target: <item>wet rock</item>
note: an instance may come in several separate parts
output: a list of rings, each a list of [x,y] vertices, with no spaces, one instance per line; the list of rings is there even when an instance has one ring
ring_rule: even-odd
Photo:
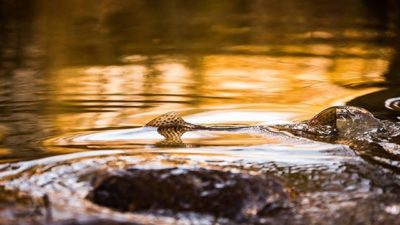
[[[357,224],[364,225],[373,225],[377,224],[382,225],[400,225],[399,214],[400,216],[400,199],[398,195],[390,194],[376,194],[368,196],[361,194],[355,195],[351,197],[342,196],[339,198],[331,196],[322,193],[314,196],[311,204],[301,206],[299,217],[304,221],[307,221],[306,224],[325,225],[335,225],[339,224],[344,225],[353,225]],[[314,210],[318,207],[318,211]]]
[[[48,208],[42,199],[37,199],[27,195],[22,194],[16,191],[12,191],[6,190],[0,186],[0,224],[8,224],[19,225],[36,225],[46,224],[50,220]]]
[[[93,218],[90,218],[86,219],[73,219],[55,222],[50,224],[51,225],[140,225],[137,223],[133,222],[119,221],[111,219],[103,219]]]
[[[99,174],[95,182],[93,191],[88,195],[88,199],[97,204],[121,211],[158,213],[163,214],[170,214],[180,212],[193,212],[212,215],[216,217],[224,217],[237,220],[248,219],[260,216],[266,216],[289,207],[292,191],[275,177],[266,175],[252,175],[245,173],[234,173],[215,170],[199,169],[192,170],[177,168],[168,169],[150,170],[130,169],[122,171],[113,172],[107,175]]]
[[[377,196],[375,197],[371,197],[360,201],[352,207],[344,207],[336,212],[332,217],[332,223],[326,223],[326,225],[333,224],[342,224],[346,225],[359,224],[372,225],[376,224],[385,225],[399,225],[400,223],[399,214],[400,216],[400,207],[399,200],[398,196],[389,196],[392,198],[384,197]]]

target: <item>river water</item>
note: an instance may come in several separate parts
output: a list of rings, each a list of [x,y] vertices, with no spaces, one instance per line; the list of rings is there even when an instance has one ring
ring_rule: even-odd
[[[191,123],[222,125],[266,125],[298,122],[310,118],[323,109],[335,105],[352,105],[367,108],[378,118],[398,121],[400,114],[399,86],[400,82],[398,3],[391,1],[374,1],[350,0],[328,1],[318,0],[304,1],[288,0],[284,1],[256,0],[156,1],[134,0],[125,1],[91,0],[62,1],[27,0],[18,2],[8,1],[0,3],[0,160],[4,169],[16,163],[24,169],[66,161],[82,157],[92,159],[106,155],[129,155],[148,162],[167,157],[189,160],[185,165],[208,163],[222,165],[231,168],[241,165],[270,172],[287,180],[301,191],[310,190],[342,190],[343,182],[353,182],[354,174],[350,171],[345,178],[330,177],[336,172],[344,173],[343,164],[356,157],[350,149],[344,149],[334,154],[328,153],[333,146],[329,144],[294,144],[250,134],[223,132],[192,132],[182,136],[186,147],[160,147],[156,144],[163,138],[153,130],[140,128],[149,121],[165,112],[176,111]],[[348,184],[363,193],[381,188],[370,185],[371,181],[359,179],[357,184]],[[315,178],[315,173],[322,173],[321,177]],[[342,183],[331,184],[332,179]]]

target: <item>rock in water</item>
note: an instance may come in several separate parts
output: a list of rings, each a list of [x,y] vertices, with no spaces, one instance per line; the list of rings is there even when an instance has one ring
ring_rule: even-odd
[[[252,175],[244,173],[236,173],[204,169],[196,169],[168,168],[170,169],[148,170],[132,169],[114,172],[106,175],[99,175],[92,191],[88,197],[94,203],[121,211],[160,213],[193,212],[238,220],[247,219],[267,214],[280,209],[287,208],[290,204],[291,190],[275,177],[266,175]]]

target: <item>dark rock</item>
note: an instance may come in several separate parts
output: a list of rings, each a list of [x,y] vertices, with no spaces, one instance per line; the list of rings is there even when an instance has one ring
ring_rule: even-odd
[[[87,197],[94,203],[121,211],[159,213],[166,214],[180,212],[193,212],[212,215],[218,217],[224,217],[238,220],[253,218],[257,216],[271,214],[289,206],[291,191],[275,177],[266,175],[252,175],[244,173],[236,173],[202,169],[191,170],[178,168],[149,170],[132,169],[114,172],[106,175],[102,174],[98,175],[93,190]]]
[[[316,225],[373,225],[377,224],[382,225],[400,225],[399,214],[400,216],[400,199],[398,195],[388,194],[375,194],[368,196],[361,195],[350,198],[342,197],[342,199],[332,198],[323,195],[315,196],[310,205],[303,205],[301,211],[305,211],[298,215],[304,221],[308,222],[305,224]],[[312,210],[318,207],[318,211]]]
[[[111,219],[103,219],[95,218],[91,218],[89,219],[83,219],[79,220],[77,219],[73,219],[55,222],[50,224],[51,225],[140,225],[137,223],[133,222],[119,221]]]

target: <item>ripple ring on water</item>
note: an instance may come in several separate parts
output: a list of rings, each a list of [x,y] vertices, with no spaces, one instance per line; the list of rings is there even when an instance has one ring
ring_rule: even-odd
[[[391,98],[386,100],[385,103],[385,107],[392,110],[399,111],[400,111],[400,97],[395,97],[397,98]]]

